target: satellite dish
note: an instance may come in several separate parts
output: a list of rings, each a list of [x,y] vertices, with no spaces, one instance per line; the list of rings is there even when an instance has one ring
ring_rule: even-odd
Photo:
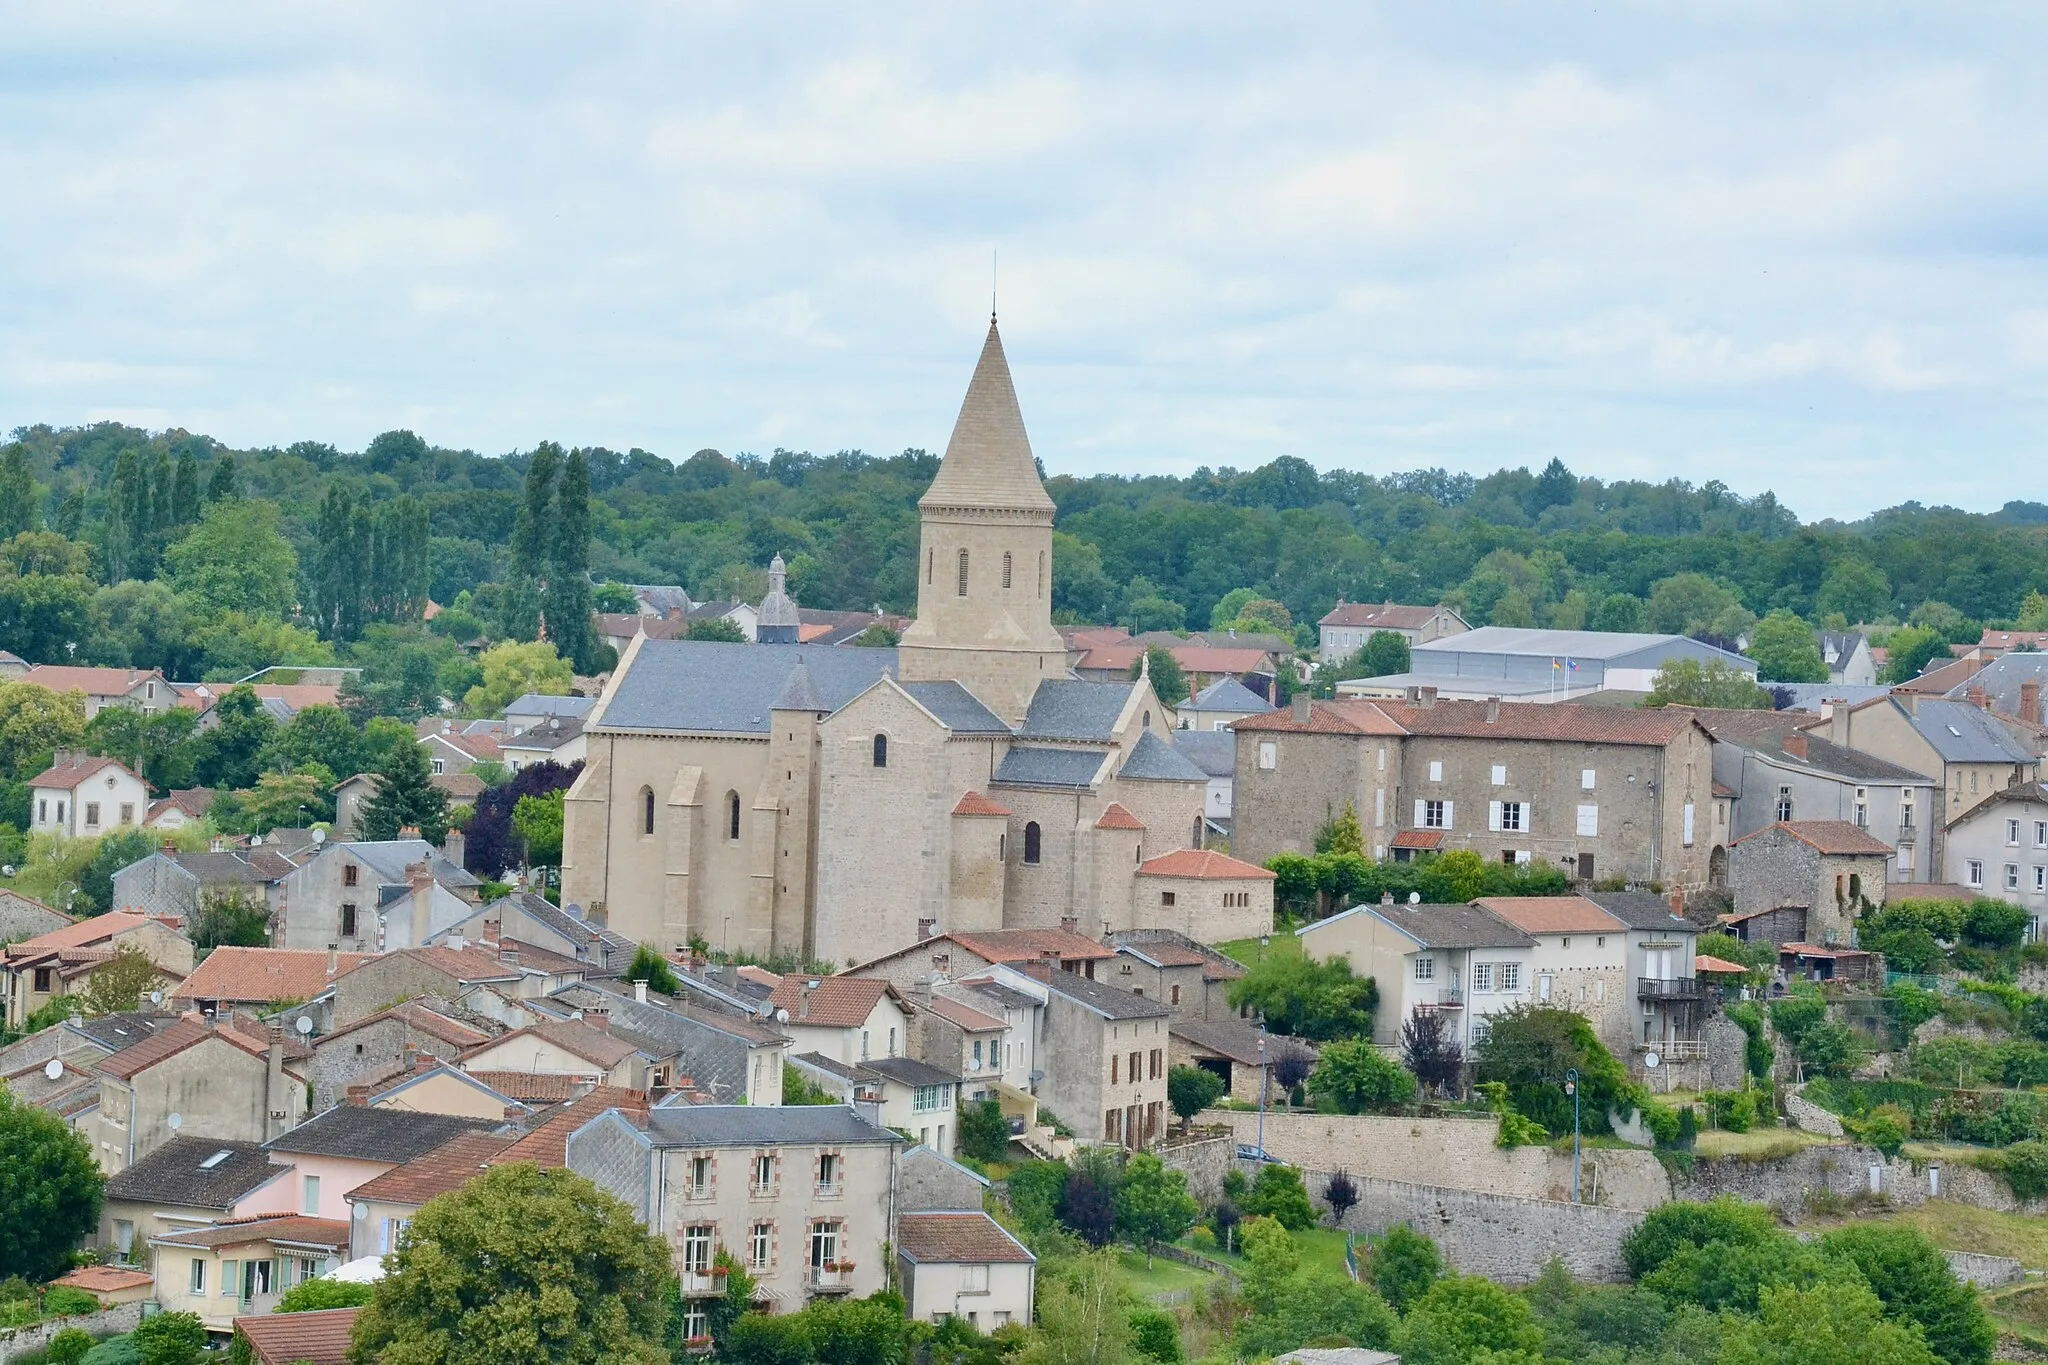
[[[166,1124],[175,1133],[181,1129],[183,1121],[181,1113],[173,1112],[167,1117]]]
[[[309,1036],[313,1031],[314,1026],[310,1016],[300,1015],[294,1026],[297,1032],[303,1036]]]
[[[1421,899],[1420,895],[1418,891],[1411,891],[1409,894],[1409,903],[1412,905],[1420,903]]]
[[[316,827],[312,832],[311,838],[313,843],[316,845],[324,844],[327,836],[325,831]]]
[[[60,1059],[52,1058],[45,1064],[44,1073],[48,1080],[54,1081],[60,1078],[64,1070],[64,1064]]]
[[[154,1005],[160,1005],[163,1000],[163,994],[161,990],[151,990],[149,997],[150,1002]]]
[[[1647,1069],[1655,1069],[1661,1065],[1661,1056],[1656,1052],[1653,1051],[1646,1054],[1644,1058],[1644,1064]]]
[[[572,1010],[570,1018],[574,1021],[582,1021],[584,1017],[583,1011],[579,1009]]]
[[[369,1216],[369,1209],[367,1203],[355,1202],[353,1206],[353,1217],[358,1220],[366,1220]]]
[[[789,1014],[786,1008],[776,1008],[775,1015],[777,1022],[782,1023],[786,1023],[789,1018]]]

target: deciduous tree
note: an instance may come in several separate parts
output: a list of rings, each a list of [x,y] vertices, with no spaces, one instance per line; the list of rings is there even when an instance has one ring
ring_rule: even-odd
[[[61,1271],[70,1252],[98,1227],[104,1181],[88,1141],[54,1115],[21,1101],[5,1088],[0,1088],[0,1279],[17,1276],[39,1284]]]
[[[1145,1249],[1148,1267],[1152,1264],[1152,1250],[1155,1243],[1176,1241],[1191,1229],[1200,1210],[1188,1191],[1185,1172],[1165,1166],[1156,1155],[1141,1152],[1132,1156],[1124,1171],[1116,1195],[1116,1228],[1121,1235]]]

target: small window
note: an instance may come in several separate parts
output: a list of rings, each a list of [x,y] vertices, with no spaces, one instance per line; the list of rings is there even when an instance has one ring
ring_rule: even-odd
[[[885,734],[877,733],[872,737],[871,748],[872,767],[885,769],[888,765],[888,742]]]
[[[1507,778],[1507,770],[1505,765],[1496,764],[1491,766],[1491,784],[1496,786],[1505,785]]]
[[[352,888],[359,885],[359,868],[353,864],[344,864],[342,871],[342,886]]]
[[[1596,769],[1583,769],[1581,776],[1582,790],[1596,790]]]
[[[1273,742],[1260,742],[1258,752],[1258,767],[1262,770],[1274,770],[1277,766],[1277,745]]]
[[[1024,839],[1023,862],[1028,865],[1036,865],[1040,863],[1042,848],[1042,837],[1040,825],[1036,821],[1025,824]]]
[[[39,967],[34,969],[33,976],[33,990],[39,994],[46,994],[50,992],[52,987],[52,969],[47,967]]]
[[[340,936],[344,938],[355,938],[358,932],[357,915],[357,905],[351,902],[346,902],[341,905],[340,924]]]
[[[2021,834],[2021,821],[2017,819],[2007,819],[2006,824],[2006,846],[2015,847],[2019,846]]]
[[[1434,960],[1432,956],[1426,955],[1419,955],[1415,958],[1414,967],[1414,979],[1418,981],[1429,981],[1434,979]]]
[[[1446,814],[1446,802],[1439,800],[1423,801],[1423,827],[1427,829],[1443,829],[1447,827]]]
[[[736,791],[729,791],[727,795],[727,832],[729,840],[739,840],[741,833],[741,814],[740,799]]]
[[[1160,903],[1163,907],[1171,907],[1175,905],[1176,901],[1176,893],[1171,891],[1161,892]]]
[[[1778,822],[1790,822],[1793,818],[1794,807],[1791,786],[1780,786],[1778,790],[1778,794],[1776,806],[1776,818]]]
[[[1013,558],[1011,553],[1007,551],[1002,555],[1001,568],[1001,585],[1006,590],[1012,588],[1012,572]]]
[[[1983,884],[1983,863],[1979,860],[1969,860],[1966,865],[1966,884],[1973,888],[1981,888]]]
[[[772,1154],[757,1154],[755,1161],[754,1184],[757,1191],[766,1192],[774,1188],[775,1158]]]
[[[1475,963],[1472,967],[1472,984],[1474,992],[1488,992],[1492,991],[1493,975],[1493,965],[1488,963]]]
[[[1042,599],[1045,595],[1046,563],[1046,555],[1045,551],[1040,551],[1038,557],[1038,571],[1037,596]]]
[[[311,1174],[305,1174],[302,1178],[302,1212],[305,1216],[314,1217],[319,1215],[320,1203],[321,1177]]]
[[[431,761],[431,770],[434,775],[444,775],[446,771],[445,759],[436,758]]]
[[[135,823],[135,807],[133,803],[122,803],[120,807],[120,825],[131,825]]]
[[[969,586],[969,551],[963,548],[958,552],[957,563],[957,596],[965,598],[968,594]]]
[[[2048,848],[2048,821],[2035,821],[2033,827],[2033,840],[2035,848]]]
[[[2005,864],[2004,869],[2004,881],[2005,889],[2012,891],[2018,891],[2020,884],[2020,870],[2018,864]]]
[[[643,836],[655,834],[656,807],[654,794],[651,788],[643,788],[641,795]]]
[[[202,1297],[206,1291],[206,1270],[207,1262],[203,1259],[196,1257],[190,1261],[189,1294]]]
[[[89,828],[97,827],[100,823],[100,804],[96,802],[87,802],[85,806],[85,825]]]
[[[1443,778],[1443,763],[1439,760],[1429,761],[1428,769],[1430,782],[1440,782]]]

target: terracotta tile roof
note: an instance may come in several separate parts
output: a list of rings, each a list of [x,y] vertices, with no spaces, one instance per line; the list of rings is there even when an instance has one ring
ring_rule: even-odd
[[[217,798],[218,792],[211,788],[172,789],[167,796],[152,803],[150,810],[150,818],[155,818],[174,807],[194,820],[204,817]]]
[[[1319,620],[1318,624],[1351,627],[1373,627],[1383,629],[1422,629],[1441,608],[1389,603],[1380,604],[1350,603],[1340,600],[1334,608]]]
[[[1734,846],[1775,830],[1782,831],[1824,855],[1851,855],[1890,856],[1896,852],[1892,847],[1873,837],[1866,831],[1846,821],[1794,821],[1779,823],[1757,830],[1734,841]]]
[[[1557,740],[1571,742],[1664,746],[1698,723],[1686,709],[1657,709],[1591,706],[1568,703],[1501,702],[1495,720],[1486,719],[1494,704],[1486,701],[1440,700],[1428,707],[1389,701],[1373,703],[1411,734],[1513,740]]]
[[[1231,728],[1237,732],[1283,732],[1385,736],[1401,736],[1407,732],[1373,702],[1359,699],[1315,700],[1310,705],[1310,717],[1306,724],[1296,722],[1291,705],[1263,715],[1248,717],[1234,722]]]
[[[1695,972],[1726,973],[1745,974],[1748,969],[1741,964],[1731,962],[1709,954],[1697,954],[1695,960]]]
[[[633,1043],[583,1022],[570,1020],[546,1020],[508,1033],[473,1050],[469,1055],[477,1056],[529,1035],[538,1037],[571,1054],[607,1070],[623,1062],[639,1050]]]
[[[1835,959],[1869,957],[1869,951],[1809,944],[1801,942],[1790,942],[1778,945],[1781,956],[1787,953],[1808,957],[1824,959]]]
[[[121,668],[54,665],[37,665],[18,680],[56,692],[80,691],[89,696],[123,696],[152,678],[163,681],[163,674],[157,670],[140,671]]]
[[[484,1171],[488,1160],[518,1140],[512,1135],[476,1133],[456,1137],[435,1149],[378,1175],[349,1193],[352,1200],[420,1204],[459,1188]]]
[[[1139,875],[1210,880],[1275,880],[1276,873],[1213,850],[1180,849],[1146,861],[1138,869]]]
[[[745,980],[772,988],[781,981],[781,976],[765,968],[749,964],[738,967],[739,975]]]
[[[151,1286],[155,1277],[149,1272],[110,1265],[99,1265],[75,1269],[51,1281],[51,1285],[78,1289],[97,1294],[107,1294]]]
[[[27,786],[71,790],[101,771],[111,769],[132,777],[136,776],[126,766],[113,758],[79,755],[73,761],[59,763],[30,779]]]
[[[1628,926],[1584,896],[1559,896],[1503,897],[1480,898],[1475,903],[1528,933],[1584,933],[1603,934],[1621,932]]]
[[[95,1068],[100,1074],[126,1081],[143,1071],[212,1037],[217,1037],[253,1055],[265,1055],[266,1047],[231,1027],[212,1025],[194,1018],[182,1018],[131,1046],[102,1059]]]
[[[886,980],[835,975],[816,977],[792,974],[783,976],[769,997],[770,1003],[789,1012],[788,1024],[835,1028],[855,1028],[865,1023],[878,1002],[885,996],[895,997],[897,993]]]
[[[1439,830],[1405,830],[1397,833],[1392,841],[1392,847],[1400,849],[1430,850],[1442,847],[1445,836],[1444,832]]]
[[[549,1104],[566,1102],[574,1098],[580,1086],[577,1078],[565,1075],[487,1069],[467,1071],[473,1078],[508,1098],[523,1103]]]
[[[1151,964],[1162,967],[1207,966],[1211,959],[1193,948],[1170,942],[1141,941],[1118,944],[1120,951],[1137,957]]]
[[[995,817],[1007,817],[1011,815],[1011,811],[977,792],[971,791],[964,794],[951,813],[956,816]]]
[[[1120,803],[1112,802],[1103,810],[1094,827],[1101,829],[1114,829],[1144,831],[1147,827],[1136,816]]]
[[[213,949],[171,996],[174,1001],[209,1000],[264,1002],[309,1000],[325,991],[337,976],[367,959],[369,954],[343,953],[336,955],[337,969],[330,973],[327,951],[225,946]]]
[[[380,955],[370,955],[353,970],[372,968],[380,961],[404,955],[435,969],[460,982],[473,983],[516,980],[521,976],[518,968],[504,966],[495,955],[473,946],[459,950],[440,945],[431,945],[426,947],[403,949]]]
[[[974,932],[957,932],[944,936],[991,962],[1003,963],[1038,959],[1050,954],[1064,960],[1106,960],[1115,956],[1112,950],[1073,931],[1048,928],[1023,928]]]
[[[299,1215],[262,1215],[250,1218],[225,1221],[200,1228],[163,1234],[150,1238],[151,1243],[185,1247],[220,1248],[261,1241],[333,1248],[346,1247],[350,1241],[351,1230],[348,1220],[318,1218]]]
[[[899,1215],[897,1250],[913,1263],[1031,1263],[1036,1259],[1025,1247],[984,1212],[983,1211],[908,1213]]]
[[[346,1308],[238,1317],[233,1320],[234,1329],[247,1341],[259,1365],[347,1365],[354,1323],[360,1308]]]
[[[376,1023],[394,1018],[403,1020],[412,1028],[456,1047],[465,1048],[475,1047],[491,1040],[491,1035],[445,1016],[415,1001],[407,1001],[363,1018],[325,1035],[318,1040],[318,1045],[323,1047],[340,1038]]]
[[[85,919],[11,945],[6,950],[9,958],[20,958],[70,948],[88,947],[106,942],[120,935],[140,928],[151,921],[149,916],[121,911]]]
[[[1004,1021],[947,998],[935,996],[922,1005],[930,1012],[969,1032],[980,1032],[1000,1030],[1007,1027]]]
[[[472,800],[485,790],[485,783],[471,772],[434,774],[429,778],[430,785],[450,796],[463,800]]]
[[[648,1110],[647,1093],[618,1087],[599,1086],[583,1097],[558,1108],[538,1127],[508,1147],[485,1160],[487,1165],[529,1162],[544,1169],[565,1167],[566,1163],[566,1144],[568,1136],[609,1109],[619,1109],[638,1120],[644,1118]]]

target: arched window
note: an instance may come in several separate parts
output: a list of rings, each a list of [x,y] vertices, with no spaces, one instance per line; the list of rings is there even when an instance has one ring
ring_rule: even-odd
[[[1012,572],[1013,556],[1010,552],[1005,551],[1002,558],[1002,586],[1005,590],[1012,588]]]
[[[741,808],[739,794],[735,791],[729,791],[727,795],[728,831],[728,839],[739,840],[741,831]]]
[[[872,766],[879,768],[886,768],[888,764],[888,742],[885,734],[878,733],[873,736],[872,743]]]
[[[969,574],[969,551],[963,548],[958,553],[957,596],[964,597],[968,596]]]
[[[1203,848],[1203,839],[1205,831],[1205,818],[1198,814],[1194,819],[1191,847],[1198,849]]]
[[[1145,710],[1142,715],[1142,728],[1149,731],[1151,720],[1151,714],[1149,710]]]
[[[999,863],[1006,860],[1007,837],[1006,834],[999,834],[998,853]]]
[[[642,788],[642,795],[643,834],[652,835],[655,831],[655,795],[650,788]]]
[[[1028,865],[1035,865],[1040,862],[1041,852],[1041,829],[1036,821],[1027,823],[1024,829],[1024,843],[1023,862]]]

